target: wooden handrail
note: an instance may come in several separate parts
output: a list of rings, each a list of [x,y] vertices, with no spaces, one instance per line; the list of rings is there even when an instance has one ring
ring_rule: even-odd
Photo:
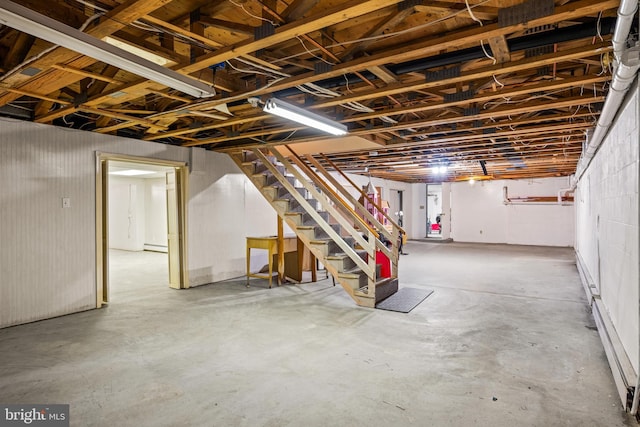
[[[253,151],[282,184],[286,189],[305,209],[321,227],[355,263],[360,269],[366,273],[368,277],[375,280],[376,274],[375,269],[371,270],[358,254],[350,247],[345,242],[326,221],[319,217],[318,213],[310,206],[308,202],[285,178],[275,167],[268,162],[265,155],[258,150]],[[289,161],[278,151],[273,151],[272,153],[278,161],[284,165],[286,169],[290,171],[297,180],[301,182],[317,201],[321,203],[328,213],[334,217],[342,227],[344,227],[362,247],[366,247],[371,244],[365,240],[360,234],[356,233],[351,224],[337,211],[335,207],[312,186],[305,180],[301,172],[292,167]]]
[[[322,191],[332,196],[336,199],[335,201],[352,216],[362,225],[374,234],[377,239],[379,237],[379,233],[362,219],[357,213],[335,190],[325,184],[325,182],[303,161],[301,157],[288,146],[286,147],[291,153],[297,165],[302,168],[307,176],[311,178],[314,183],[322,187]]]
[[[357,214],[357,209],[361,210],[367,219],[372,223],[376,224],[379,229],[379,233],[376,233],[376,238],[379,238],[380,233],[386,236],[389,241],[393,242],[393,237],[391,233],[354,197],[321,165],[314,157],[308,155],[308,161],[321,172],[329,182],[335,186],[340,191],[346,195],[350,202],[358,207],[354,211],[360,220],[362,222],[362,218]],[[380,242],[379,246],[388,257],[391,257],[391,251],[384,245]],[[370,228],[365,222],[366,225]]]
[[[361,188],[357,185],[328,158],[323,153],[319,153],[323,158],[332,167],[342,176],[355,188],[359,191],[362,196],[363,196],[383,214],[392,225],[400,230],[404,234],[406,234],[405,230],[401,227],[390,217],[385,213],[383,209],[370,198],[368,196]]]

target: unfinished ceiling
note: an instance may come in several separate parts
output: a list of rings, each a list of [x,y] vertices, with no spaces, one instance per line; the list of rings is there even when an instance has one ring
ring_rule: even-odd
[[[485,0],[453,1],[225,0],[22,0],[15,2],[99,39],[112,38],[163,57],[168,67],[214,87],[216,95],[199,99],[12,28],[11,23],[0,27],[0,115],[181,146],[195,146],[226,152],[250,147],[289,144],[311,143],[318,154],[327,135],[263,112],[261,104],[270,97],[281,98],[348,125],[348,139],[331,138],[326,158],[343,169],[406,182],[427,182],[476,178],[525,178],[569,175],[575,171],[587,130],[593,127],[606,96],[612,68],[611,37],[619,0]],[[433,169],[448,166],[446,175],[434,175]]]

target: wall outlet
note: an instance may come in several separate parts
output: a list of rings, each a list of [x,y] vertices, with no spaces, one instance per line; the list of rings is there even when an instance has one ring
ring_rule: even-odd
[[[62,207],[65,208],[70,208],[71,206],[71,199],[67,197],[63,197],[65,198],[62,198]]]

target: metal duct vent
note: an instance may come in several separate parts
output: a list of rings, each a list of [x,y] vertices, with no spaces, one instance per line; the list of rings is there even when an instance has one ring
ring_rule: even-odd
[[[475,96],[475,89],[471,88],[465,91],[461,91],[451,94],[445,94],[443,95],[444,101],[445,103],[461,101],[471,99]]]
[[[540,67],[536,70],[537,76],[541,77],[543,76],[547,76],[552,74],[552,70],[550,66],[542,66],[544,67]]]
[[[478,107],[471,107],[463,110],[463,115],[466,116],[471,116],[478,115],[480,111]]]
[[[543,55],[553,53],[554,49],[554,45],[546,45],[548,46],[544,46],[528,49],[525,50],[525,58],[529,58]]]
[[[451,78],[455,78],[460,76],[461,71],[460,66],[453,66],[455,67],[445,68],[440,70],[434,71],[426,71],[426,80],[430,82],[445,80]]]
[[[327,63],[323,61],[319,61],[314,64],[314,71],[316,75],[330,72],[332,69],[332,65]]]
[[[274,34],[275,32],[275,27],[269,22],[264,22],[263,25],[254,29],[254,39],[257,40],[263,39]]]
[[[499,27],[505,27],[525,23],[535,19],[551,15],[554,11],[555,6],[553,0],[529,0],[520,4],[498,10],[498,23]]]
[[[538,26],[525,30],[523,34],[526,35],[536,34],[557,29],[556,25],[547,24],[547,25]]]

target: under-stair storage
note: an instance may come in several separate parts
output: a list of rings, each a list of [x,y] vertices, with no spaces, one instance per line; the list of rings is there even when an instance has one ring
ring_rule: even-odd
[[[256,149],[230,155],[256,186],[278,214],[358,305],[372,307],[378,302],[397,292],[398,244],[387,247],[382,241],[399,242],[404,231],[388,217],[391,226],[384,226],[358,202],[358,198],[348,193],[335,177],[312,156],[301,157],[287,147],[288,153],[286,157],[277,151],[270,152]],[[347,176],[338,171],[355,188],[360,188],[352,183]],[[368,197],[363,192],[358,197]]]

